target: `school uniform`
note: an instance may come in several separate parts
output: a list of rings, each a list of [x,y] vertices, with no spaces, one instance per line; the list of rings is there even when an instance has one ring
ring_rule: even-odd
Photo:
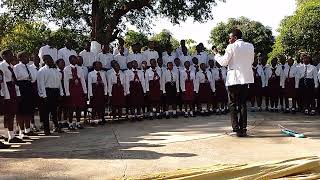
[[[111,65],[111,61],[114,60],[114,55],[113,55],[110,53],[105,53],[105,54],[102,52],[100,52],[97,56],[96,61],[97,61],[101,62],[104,69],[106,71],[110,70],[112,68]]]
[[[255,99],[256,99],[258,107],[261,108],[262,98],[262,90],[265,84],[265,76],[263,72],[263,68],[259,65],[252,67],[252,68],[254,80],[254,83],[249,84],[249,94],[251,97],[251,104],[253,108],[254,106]]]
[[[82,65],[83,66],[79,66],[83,72],[84,78],[87,83],[88,81],[88,76],[89,72],[88,68]]]
[[[62,115],[64,115],[63,119],[64,118],[66,120],[68,111],[67,112],[68,102],[68,98],[67,100],[65,91],[64,82],[64,74],[63,70],[62,70],[58,68],[58,70],[61,76],[61,82],[62,90],[63,92],[61,97],[59,101],[58,102],[58,110],[57,114],[58,113],[57,117],[58,121],[61,125],[62,126],[63,126],[61,120],[62,122]],[[68,127],[68,125],[64,125],[67,127]],[[64,123],[68,123],[66,121]]]
[[[180,57],[180,56],[184,55],[182,51],[182,47],[181,46],[177,48],[175,52],[176,56],[176,57]],[[188,55],[188,51],[187,49],[187,53]]]
[[[174,64],[174,59],[176,58],[175,54],[173,54],[171,53],[170,55],[166,53],[162,58],[163,60],[164,65],[167,66],[167,62],[168,63],[170,62]]]
[[[33,112],[34,114],[37,108],[40,112],[40,104],[41,100],[38,94],[37,81],[37,77],[38,71],[39,71],[41,67],[39,66],[38,68],[35,64],[31,64],[33,65],[30,65],[32,71],[31,72],[32,76],[35,77],[36,81],[34,82],[32,82],[33,93],[34,95],[33,94],[34,99],[33,97],[34,103],[34,110]],[[31,125],[32,131],[37,131],[37,129],[35,125],[34,118],[34,116],[32,116]]]
[[[303,95],[302,102],[303,107],[305,111],[305,113],[309,113],[309,110],[314,111],[314,102],[313,102],[315,95],[315,88],[319,87],[318,86],[318,73],[315,66],[314,66],[310,64],[307,65],[303,64],[298,69],[297,77],[296,81],[300,82],[299,83],[299,94],[302,95]]]
[[[272,66],[268,68],[267,69],[265,76],[266,74],[265,80],[266,78],[265,86],[267,86],[268,91],[268,95],[267,95],[270,99],[271,107],[271,111],[273,111],[273,109],[277,110],[279,101],[280,91],[282,87],[279,85],[281,85],[280,76],[281,72],[279,68],[276,66],[277,67],[272,67]]]
[[[228,101],[228,95],[227,90],[225,85],[226,75],[227,75],[227,71],[225,67],[217,68],[218,67],[214,68],[213,69],[212,75],[213,77],[214,82],[215,80],[216,97],[217,98],[215,98],[218,103],[227,103]]]
[[[180,60],[182,69],[184,67],[184,63],[187,61],[190,62],[191,66],[192,64],[192,57],[189,55],[180,55],[182,56],[178,56]]]
[[[108,88],[107,83],[106,76],[104,71],[98,71],[94,70],[90,72],[88,76],[88,97],[90,101],[90,104],[94,112],[96,112],[101,116],[103,116],[105,111],[105,98],[108,94]]]
[[[63,59],[65,63],[65,66],[69,66],[70,64],[69,58],[72,54],[73,55],[77,56],[77,54],[75,50],[69,49],[65,47],[58,50],[58,55],[57,59]]]
[[[156,50],[150,49],[148,49],[142,53],[144,56],[146,63],[147,61],[147,66],[149,67],[151,66],[150,61],[152,59],[158,60],[157,59],[159,58],[159,54]]]
[[[44,45],[46,46],[42,46],[39,50],[38,57],[39,55],[40,60],[40,64],[43,64],[44,63],[43,58],[44,55],[50,55],[52,58],[54,62],[56,62],[58,58],[58,50],[55,48],[48,45]]]
[[[115,56],[119,54],[120,54],[119,49],[118,48],[120,47],[116,47],[115,49],[114,47],[113,55]],[[129,54],[129,49],[125,47],[124,48],[124,53],[123,53],[125,57],[126,55],[126,58]]]
[[[180,91],[179,84],[179,76],[177,72],[178,71],[172,70],[165,70],[162,77],[163,88],[164,86],[163,93],[166,94],[166,104],[168,105],[172,105],[177,103],[177,93],[181,92]]]
[[[127,57],[123,55],[119,54],[118,54],[114,56],[114,61],[115,59],[118,63],[120,67],[120,70],[124,71],[127,70]]]
[[[158,68],[153,69],[150,67],[146,72],[146,89],[148,93],[149,91],[148,98],[149,104],[160,105],[161,101],[161,93],[163,89],[162,83],[161,70],[161,69],[157,67]]]
[[[50,134],[49,123],[49,116],[51,113],[52,121],[53,121],[56,128],[60,128],[59,127],[57,120],[57,116],[58,98],[63,95],[63,91],[61,81],[62,76],[57,68],[50,68],[49,66],[45,65],[44,67],[40,68],[40,69],[37,75],[38,93],[42,100],[40,111],[40,118],[43,123],[44,127],[44,130],[46,134]]]
[[[280,81],[281,83],[285,82],[285,75],[284,71],[286,67],[287,65],[288,67],[287,63],[283,65],[281,64],[276,67],[279,69],[280,73]],[[282,112],[285,109],[283,109],[284,107],[284,89],[282,88],[280,88],[279,98]],[[279,85],[282,87],[285,85],[281,84]]]
[[[0,64],[0,70],[2,71],[3,75],[3,82],[1,85],[1,93],[4,97],[4,128],[8,128],[8,135],[9,143],[11,139],[16,139],[14,134],[13,129],[14,118],[17,113],[19,109],[18,98],[20,95],[20,91],[18,86],[16,85],[17,79],[13,69],[12,65],[9,65],[4,59]]]
[[[204,71],[200,70],[200,71],[196,73],[196,79],[195,88],[197,95],[198,93],[197,102],[200,104],[207,104],[212,103],[213,95],[213,94],[215,91],[215,86],[214,82],[212,78],[212,73],[211,75],[210,71]]]
[[[205,52],[199,52],[201,53],[197,53],[192,57],[196,57],[198,59],[199,65],[203,63],[207,65],[208,63],[208,54]]]
[[[194,72],[195,76],[196,74],[196,73],[200,71],[200,69],[199,65],[193,64],[190,66],[191,71]]]
[[[141,70],[135,69],[131,69],[130,71],[129,69],[126,75],[126,94],[129,95],[128,98],[128,103],[130,107],[135,108],[141,108],[144,104],[144,95],[146,92],[146,85],[145,81],[144,72]]]
[[[126,95],[125,90],[125,74],[121,71],[120,70],[117,74],[113,68],[110,73],[108,75],[108,93],[111,101],[111,105],[115,107],[124,107],[126,102],[125,95]]]
[[[87,94],[87,90],[86,83],[84,75],[82,68],[77,65],[75,65],[70,64],[70,65],[65,67],[64,70],[64,82],[65,94],[67,98],[67,106],[72,109],[77,108],[83,109],[86,105],[86,99],[85,94]]]
[[[270,70],[270,66],[267,64],[264,66],[262,65],[263,72],[265,77],[264,86],[262,89],[262,95],[265,99],[266,112],[267,111],[269,111],[269,98],[268,83],[268,77],[267,75]]]
[[[284,71],[285,76],[284,80],[285,81],[281,83],[283,86],[284,90],[285,102],[286,109],[288,112],[289,108],[289,98],[292,98],[292,111],[295,111],[296,105],[297,90],[299,85],[299,84],[296,80],[298,71],[297,67],[293,65],[291,66],[287,65]]]
[[[141,68],[141,64],[144,59],[144,56],[140,53],[130,53],[127,58],[127,62],[131,62],[135,60],[135,62],[136,60],[138,64],[138,68]]]
[[[182,100],[184,104],[193,104],[195,100],[195,81],[196,77],[194,72],[191,70],[184,69],[180,71],[180,84],[182,95]]]
[[[92,52],[89,51],[89,52],[86,50],[84,50],[80,52],[79,55],[80,56],[83,58],[83,66],[87,67],[88,69],[88,71],[92,71],[93,69],[93,64],[96,60],[96,54]]]

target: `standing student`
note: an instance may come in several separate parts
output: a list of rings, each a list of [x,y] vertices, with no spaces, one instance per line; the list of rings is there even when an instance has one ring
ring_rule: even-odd
[[[215,81],[215,77],[213,76],[215,76],[214,72],[215,66],[214,60],[210,59],[208,62],[208,66],[209,65],[207,69],[211,74],[213,81]],[[216,99],[215,101],[216,95],[213,95],[212,98],[213,98],[212,101],[212,110],[213,112],[215,108],[216,109],[218,104],[217,103]]]
[[[181,62],[179,58],[175,58],[174,61],[174,63],[173,70],[177,72],[178,76],[178,80],[177,82],[179,86],[179,93],[180,91],[181,92],[180,82],[181,78],[180,76],[180,72],[183,68],[181,66]],[[176,103],[179,108],[178,110],[178,114],[180,114],[181,113],[183,108],[182,106],[183,104],[182,105],[182,100],[181,93],[180,93],[179,94],[177,98],[177,102]]]
[[[212,96],[215,91],[215,87],[214,82],[211,75],[210,71],[206,70],[206,65],[205,63],[201,63],[200,66],[200,71],[196,73],[196,83],[195,87],[197,95],[197,102],[199,106],[197,106],[201,108],[201,114],[204,115],[208,115],[210,107],[210,105],[212,102],[213,97]],[[203,107],[204,104],[204,109]]]
[[[58,59],[56,62],[56,64],[57,68],[60,73],[61,77],[61,83],[63,91],[63,96],[61,96],[58,103],[57,118],[59,125],[61,128],[64,127],[68,128],[69,126],[67,119],[68,117],[67,100],[66,95],[65,97],[64,79],[64,73],[63,71],[65,67],[65,64],[63,59]]]
[[[95,62],[96,57],[95,53],[91,52],[90,51],[91,47],[91,43],[89,41],[85,41],[84,44],[84,50],[79,53],[79,57],[80,55],[83,59],[83,66],[86,67],[89,72],[91,72],[93,69],[93,62]]]
[[[144,59],[144,57],[141,53],[141,45],[140,43],[136,43],[132,45],[132,51],[133,51],[132,53],[128,55],[127,60],[127,62],[137,61],[138,67],[139,68],[141,68],[141,64]]]
[[[162,58],[165,65],[166,65],[170,62],[172,62],[173,64],[175,57],[176,59],[176,55],[173,51],[172,53],[172,46],[171,44],[167,44],[166,46],[166,50],[167,51],[163,52]]]
[[[37,85],[37,80],[33,82],[32,81],[33,94],[35,103],[34,101],[34,108],[32,118],[30,124],[31,122],[31,131],[33,132],[37,132],[40,130],[36,127],[35,123],[35,119],[34,119],[36,111],[37,110],[39,111],[40,98],[38,94]],[[31,57],[31,61],[33,61],[33,64],[30,65],[31,69],[31,73],[34,78],[37,79],[37,74],[41,67],[40,63],[40,59],[37,54],[32,54]]]
[[[116,60],[120,67],[120,70],[123,71],[127,70],[127,56],[124,55],[124,49],[121,45],[119,48],[119,54],[115,55],[114,58]]]
[[[299,82],[299,94],[303,96],[302,100],[302,104],[304,111],[305,115],[315,115],[315,106],[314,102],[315,92],[316,88],[318,88],[318,73],[315,66],[311,65],[310,62],[311,58],[307,55],[303,55],[303,65],[298,68],[297,82],[298,80]]]
[[[88,68],[83,65],[83,57],[81,56],[77,56],[77,63],[78,67],[80,67],[83,72],[85,81],[87,82],[88,80],[88,72],[89,74]]]
[[[190,68],[190,63],[189,61],[185,61],[184,64],[185,68],[184,69],[180,71],[180,84],[182,96],[182,101],[184,105],[184,115],[186,118],[190,116],[193,117],[194,117],[194,104],[193,106],[195,99],[195,74]]]
[[[2,71],[3,75],[3,83],[1,86],[1,91],[4,96],[4,128],[8,128],[8,142],[11,143],[23,143],[25,142],[21,139],[15,136],[14,131],[14,119],[18,111],[18,96],[20,96],[20,94],[19,87],[15,84],[17,83],[17,79],[15,74],[13,70],[13,67],[11,63],[13,59],[13,54],[11,50],[6,49],[1,52],[1,55],[3,59],[3,60],[0,64],[0,70]]]
[[[5,78],[3,73],[1,69],[0,72],[0,85],[1,91],[2,93],[2,88],[4,87],[5,79],[3,78]],[[0,141],[0,149],[7,149],[11,147],[10,145],[5,144]],[[3,115],[3,111],[2,110],[4,107],[3,100],[3,96],[0,97],[1,99],[1,115]],[[9,136],[6,136],[8,135],[3,136],[0,135],[0,139],[4,139]],[[1,59],[2,61],[2,58]]]
[[[58,55],[57,59],[63,59],[65,62],[66,66],[69,66],[70,65],[69,58],[72,55],[77,56],[77,55],[76,51],[72,49],[72,44],[70,40],[66,40],[65,43],[65,47],[58,50]]]
[[[163,92],[163,87],[161,82],[162,82],[161,72],[160,68],[157,68],[157,64],[155,59],[151,59],[150,61],[151,67],[147,70],[146,75],[146,88],[148,96],[148,100],[150,108],[150,113],[149,118],[152,120],[154,117],[154,113],[156,113],[156,117],[159,118],[161,118],[160,114],[160,110],[161,96]]]
[[[283,83],[285,78],[285,74],[284,71],[287,65],[286,62],[286,58],[284,56],[280,56],[280,65],[278,65],[278,68],[280,72],[280,82]],[[284,89],[282,88],[280,90],[279,96],[279,100],[281,108],[281,111],[284,112]],[[285,86],[282,84],[281,84],[281,87]]]
[[[159,54],[155,49],[155,42],[153,41],[149,41],[148,45],[148,49],[146,50],[142,53],[144,56],[148,66],[149,67],[151,66],[150,61],[152,59],[158,60],[157,59],[159,58]]]
[[[63,96],[63,91],[61,81],[62,76],[61,75],[55,65],[53,60],[50,55],[45,55],[43,58],[46,65],[40,69],[37,76],[38,90],[39,95],[41,98],[40,116],[40,120],[43,122],[44,130],[45,135],[51,135],[50,130],[49,121],[50,115],[55,127],[54,131],[59,133],[63,132],[57,121],[57,114],[58,100],[60,96]]]
[[[130,69],[126,74],[126,93],[128,96],[130,111],[131,116],[133,116],[133,120],[142,120],[142,113],[141,115],[143,104],[144,106],[144,97],[146,93],[145,80],[144,74],[143,71],[138,69],[138,65],[137,61],[133,60],[132,62],[133,68]]]
[[[146,61],[142,61],[141,66],[141,70],[143,74],[143,78],[145,79],[145,83],[144,86],[145,84],[146,93],[144,97],[144,103],[142,108],[143,112],[143,117],[145,118],[149,116],[148,110],[149,108],[148,104],[149,100],[148,102],[147,89],[147,69],[148,71],[147,63]]]
[[[51,37],[48,37],[46,41],[46,45],[42,46],[39,50],[38,56],[40,60],[40,63],[41,65],[45,63],[43,59],[43,56],[46,55],[50,55],[53,59],[55,62],[58,58],[58,50],[54,47],[53,46],[53,42]]]
[[[102,63],[103,70],[107,71],[111,69],[112,68],[111,65],[111,61],[115,59],[114,58],[113,54],[110,53],[110,49],[109,44],[104,44],[102,49],[102,53],[101,51],[97,56],[97,59],[96,60]]]
[[[177,57],[179,58],[181,62],[181,66],[182,68],[184,67],[184,63],[187,61],[189,61],[189,62],[191,66],[192,61],[192,57],[188,54],[188,50],[187,47],[182,47],[182,54],[179,56]]]
[[[24,135],[29,136],[33,136],[38,135],[32,132],[31,133],[30,123],[34,114],[35,103],[34,98],[34,92],[32,84],[36,81],[36,74],[32,73],[33,72],[32,68],[29,64],[28,66],[29,60],[28,53],[24,52],[19,52],[17,56],[20,62],[19,64],[15,65],[13,69],[17,79],[17,82],[16,82],[19,87],[20,93],[21,94],[19,104],[19,109],[17,115],[17,119],[16,117],[19,127],[19,135],[22,140],[24,137]]]
[[[251,111],[253,112],[256,110],[262,111],[262,89],[264,86],[265,82],[265,75],[264,75],[262,67],[258,63],[257,59],[255,59],[252,65],[252,69],[254,77],[254,83],[249,84],[249,91],[251,102]],[[258,107],[255,107],[255,102],[256,102]]]
[[[78,61],[77,57],[73,55],[72,54],[69,58],[70,65],[66,66],[64,70],[64,84],[65,92],[67,100],[67,104],[69,111],[69,129],[72,130],[78,129],[82,129],[84,128],[82,124],[80,122],[81,115],[81,111],[85,108],[86,105],[87,91],[86,83],[84,75],[82,68],[77,65]],[[73,122],[73,115],[74,111],[76,114],[76,122]]]
[[[178,72],[173,70],[173,64],[172,62],[168,62],[167,65],[167,69],[164,73],[162,78],[163,88],[164,86],[163,92],[166,98],[166,110],[165,114],[167,119],[171,118],[170,117],[170,113],[169,111],[170,105],[172,108],[172,114],[173,118],[177,118],[177,107],[176,102],[177,104],[177,98],[179,94],[180,90],[179,89],[179,77]]]
[[[158,58],[157,61],[158,68],[157,66],[158,69],[159,67],[161,74],[160,72],[160,77],[163,77],[164,72],[167,70],[167,66],[163,63],[163,59],[162,58]],[[163,93],[161,96],[161,106],[160,110],[163,114],[165,112],[166,106],[166,99]],[[159,117],[162,118],[162,116]]]
[[[292,58],[288,58],[287,62],[288,66],[287,65],[284,71],[285,77],[284,87],[285,105],[285,112],[289,112],[294,113],[296,112],[296,108],[297,98],[296,100],[298,85],[299,85],[297,81],[296,80],[297,74],[298,72],[296,66],[294,66],[294,62]],[[292,105],[290,109],[289,102],[289,98],[292,98]]]
[[[203,48],[200,44],[196,46],[196,54],[193,56],[195,57],[199,60],[199,64],[204,63],[206,66],[208,63],[208,57],[207,53],[203,51]]]
[[[266,111],[269,111],[269,103],[270,99],[269,99],[268,82],[268,77],[267,75],[270,70],[271,72],[270,67],[267,63],[267,57],[263,55],[261,56],[263,57],[260,57],[261,66],[266,79],[265,82],[264,87],[262,89],[262,96],[264,97],[265,101]]]
[[[127,57],[129,53],[128,47],[127,49],[125,46],[124,47],[125,43],[125,42],[122,38],[118,38],[118,44],[116,48],[114,49],[113,54],[115,56],[119,54],[121,52],[118,50],[123,49],[123,53],[125,57],[126,56]]]
[[[183,38],[180,42],[180,48],[179,46],[176,50],[176,57],[180,57],[180,56],[188,54],[188,50],[185,44],[185,40]],[[184,51],[185,51],[187,52],[185,53]],[[182,49],[186,49],[184,50]],[[183,67],[183,64],[182,65]]]
[[[116,64],[115,62],[114,67],[108,75],[108,91],[111,102],[112,109],[113,119],[120,118],[122,117],[122,110],[125,106],[126,105],[126,101],[125,96],[126,96],[125,91],[125,74],[120,70],[120,66],[117,62]]]
[[[267,69],[266,76],[267,86],[268,91],[268,95],[270,102],[270,111],[273,112],[277,112],[279,111],[278,106],[280,94],[281,87],[280,86],[280,76],[281,72],[279,68],[277,66],[278,60],[277,58],[273,58],[271,61],[271,67]]]
[[[199,63],[198,58],[194,57],[193,56],[192,61],[191,69],[196,75],[197,71],[198,73],[200,69],[199,67]]]
[[[101,120],[101,124],[105,124],[106,122],[105,117],[104,119],[105,111],[105,107],[108,96],[108,89],[106,77],[105,73],[102,69],[102,63],[99,61],[97,61],[93,63],[94,70],[88,74],[88,94],[91,106],[92,106],[92,115],[93,117],[97,116]]]
[[[213,75],[213,80],[215,81],[216,95],[215,93],[216,97],[215,99],[217,102],[217,108],[216,110],[217,114],[224,114],[227,112],[226,109],[228,101],[228,95],[227,90],[225,84],[227,72],[226,68],[221,66],[219,63],[216,63],[216,68],[214,68]]]

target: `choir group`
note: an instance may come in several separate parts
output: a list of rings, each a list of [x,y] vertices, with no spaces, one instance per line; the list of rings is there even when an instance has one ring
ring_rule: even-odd
[[[29,56],[26,52],[19,52],[16,57],[11,50],[6,49],[1,52],[2,61],[0,67],[1,94],[2,98],[1,102],[4,118],[4,126],[8,131],[2,138],[11,143],[24,143],[28,136],[38,135],[34,120],[36,110],[39,110],[40,118],[45,135],[50,135],[49,119],[54,123],[54,132],[62,133],[64,127],[70,130],[83,129],[83,125],[80,121],[83,115],[86,120],[89,109],[92,119],[100,119],[99,125],[106,123],[105,115],[110,113],[113,121],[124,117],[132,121],[146,119],[176,118],[180,115],[187,117],[193,117],[197,115],[224,114],[228,112],[228,93],[225,84],[227,69],[215,62],[215,56],[220,56],[215,47],[212,48],[212,54],[206,52],[202,43],[196,46],[196,54],[190,55],[183,39],[180,47],[174,50],[169,43],[161,55],[155,49],[155,42],[150,41],[146,50],[141,53],[141,45],[137,43],[131,46],[131,53],[124,45],[124,41],[120,38],[118,47],[112,51],[109,44],[102,46],[102,52],[97,54],[90,51],[90,42],[84,42],[84,50],[78,54],[73,50],[70,42],[66,40],[65,47],[59,50],[54,47],[49,38],[45,46],[41,47],[38,55]],[[319,82],[319,66],[313,66],[309,55],[303,55],[300,62],[294,62],[293,58],[272,59],[271,64],[267,65],[267,58],[263,56],[256,58],[252,66],[255,83],[249,85],[252,111],[262,111],[263,97],[267,111],[276,112],[280,111],[294,113],[301,110],[306,114],[315,115],[318,95],[317,89]],[[0,149],[10,147],[0,142]]]

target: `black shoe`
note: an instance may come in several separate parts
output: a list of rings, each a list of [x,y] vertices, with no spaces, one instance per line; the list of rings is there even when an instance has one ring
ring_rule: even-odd
[[[157,119],[162,119],[162,115],[157,115]]]
[[[0,149],[7,149],[11,147],[11,145],[3,144],[5,143],[0,142]]]
[[[81,124],[79,124],[75,127],[78,129],[84,129],[84,126]]]
[[[57,128],[56,129],[55,127],[54,132],[59,133],[64,133],[64,131],[59,127]]]
[[[14,138],[9,140],[8,143],[11,143],[9,144],[14,143],[26,143],[26,142],[19,138],[15,137]]]
[[[27,136],[25,136],[21,139],[26,140],[31,140],[31,138]]]
[[[166,115],[166,119],[170,119],[170,115]]]
[[[76,130],[76,127],[73,125],[69,125],[68,130],[72,131]]]
[[[1,135],[0,134],[0,139],[5,139],[5,137]]]
[[[34,132],[30,131],[29,133],[24,133],[24,135],[29,136],[38,136],[38,134]]]
[[[237,137],[243,137],[243,135],[241,131],[240,130],[236,132]]]
[[[179,115],[175,114],[174,113],[173,118],[178,118],[178,116]]]
[[[62,123],[62,128],[68,128],[69,127],[69,123],[65,122],[66,123]]]
[[[188,114],[184,114],[184,117],[187,118],[190,116]]]
[[[149,116],[149,120],[153,120],[154,118],[154,116]]]

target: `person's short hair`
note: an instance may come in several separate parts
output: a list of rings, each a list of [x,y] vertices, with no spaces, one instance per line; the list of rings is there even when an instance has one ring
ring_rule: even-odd
[[[53,60],[51,56],[49,55],[44,55],[42,59],[43,59],[44,63],[45,62],[48,60]]]
[[[20,59],[25,53],[26,55],[26,51],[21,51],[17,53],[17,58]]]
[[[232,35],[237,37],[237,39],[242,39],[242,35],[243,37],[241,30],[240,30],[236,28],[234,29],[233,29],[231,33],[232,33]]]
[[[1,58],[4,58],[2,57],[6,55],[12,50],[9,49],[5,49],[0,52]]]
[[[74,58],[78,59],[76,58],[78,57],[74,55],[70,55],[72,56],[69,56],[69,61],[70,61]]]
[[[64,62],[64,59],[58,59],[56,62],[57,66],[60,62]]]

